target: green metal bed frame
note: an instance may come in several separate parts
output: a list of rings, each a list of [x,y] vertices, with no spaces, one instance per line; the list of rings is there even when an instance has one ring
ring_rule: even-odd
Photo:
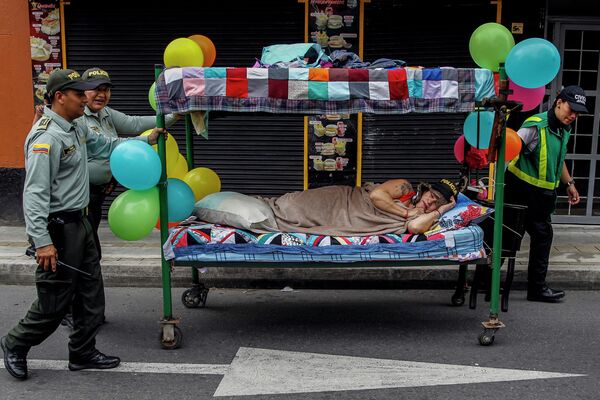
[[[501,88],[498,100],[482,102],[482,106],[493,106],[499,114],[498,120],[500,125],[498,131],[500,135],[497,145],[495,191],[495,210],[493,244],[491,260],[491,278],[489,312],[489,318],[482,322],[483,331],[478,336],[479,343],[483,346],[493,345],[496,331],[506,326],[499,320],[500,300],[500,289],[502,257],[502,233],[503,219],[506,121],[511,111],[504,100],[508,91],[508,82],[503,65],[500,69]],[[166,158],[166,144],[165,137],[161,135],[158,140],[158,153],[161,160],[162,170],[158,185],[160,205],[161,259],[162,275],[163,315],[160,321],[160,344],[163,349],[175,349],[181,346],[183,335],[178,325],[181,320],[173,316],[171,281],[172,263],[164,259],[164,252],[162,246],[168,239],[168,216]],[[179,262],[176,266],[191,266],[193,287],[187,290],[182,297],[185,306],[192,307],[205,304],[208,290],[200,284],[196,262]],[[383,267],[460,265],[459,283],[463,283],[467,268],[467,264],[463,262],[439,260],[416,260],[412,261],[385,262],[377,261],[375,265]],[[324,263],[277,263],[277,267],[286,268],[330,268],[334,267],[353,268],[374,267],[374,261],[348,264]],[[185,115],[186,144],[186,156],[189,169],[194,168],[193,149],[193,129],[190,116]],[[157,112],[155,125],[159,128],[165,128],[165,117]],[[229,263],[223,262],[203,262],[201,267],[223,267]],[[263,263],[242,263],[247,268],[274,267]],[[164,66],[156,64],[155,69],[155,79],[157,80]],[[186,303],[186,294],[191,294],[188,298]]]

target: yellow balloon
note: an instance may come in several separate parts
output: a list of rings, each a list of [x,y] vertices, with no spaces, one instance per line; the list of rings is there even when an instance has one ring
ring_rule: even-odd
[[[200,46],[193,40],[186,38],[177,38],[169,43],[165,49],[163,57],[164,63],[167,68],[172,67],[202,67],[204,62],[204,57]]]
[[[167,162],[167,178],[175,178],[183,180],[184,176],[188,173],[188,166],[186,158],[183,155],[179,154],[176,162]]]
[[[204,167],[200,167],[191,170],[181,179],[189,185],[194,193],[196,202],[197,201],[210,194],[221,191],[221,182],[219,176],[211,169]]]
[[[176,162],[180,153],[179,152],[178,144],[172,135],[168,133],[166,143],[166,148],[167,166],[171,161]],[[143,132],[140,136],[148,136],[152,132],[152,128],[148,130]],[[153,149],[158,153],[158,145],[152,145]]]

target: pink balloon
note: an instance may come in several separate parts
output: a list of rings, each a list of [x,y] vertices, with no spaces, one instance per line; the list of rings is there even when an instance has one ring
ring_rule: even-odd
[[[509,78],[509,88],[514,92],[508,96],[508,100],[511,100],[521,102],[523,105],[522,111],[529,111],[533,109],[539,105],[543,99],[545,92],[545,85],[537,88],[527,88],[520,86],[515,83]]]
[[[457,161],[462,164],[464,160],[465,139],[464,135],[461,135],[456,141],[454,147],[454,154]]]

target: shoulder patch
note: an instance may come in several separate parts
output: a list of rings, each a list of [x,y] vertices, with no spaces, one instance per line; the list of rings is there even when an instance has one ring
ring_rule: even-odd
[[[42,129],[44,130],[48,128],[48,126],[52,120],[48,117],[47,116],[43,116],[40,120],[38,124],[38,129]]]
[[[33,144],[32,149],[32,153],[38,153],[49,154],[51,146],[50,144],[42,143],[38,144]]]

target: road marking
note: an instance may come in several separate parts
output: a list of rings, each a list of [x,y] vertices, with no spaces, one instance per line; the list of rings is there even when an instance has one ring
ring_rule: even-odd
[[[229,365],[217,364],[190,364],[168,363],[153,363],[131,362],[121,362],[120,366],[114,369],[92,370],[85,371],[102,372],[131,373],[146,373],[169,374],[183,374],[206,375],[225,375],[229,369]],[[64,360],[41,360],[33,359],[28,361],[28,368],[32,370],[38,369],[49,370],[56,370],[61,371],[68,370],[68,361]],[[0,367],[5,368],[2,364]]]
[[[216,375],[225,375],[214,393],[214,397],[301,393],[347,391],[466,384],[574,377],[586,375],[564,373],[430,363],[297,352],[241,347],[230,365],[222,364],[195,364],[122,362],[118,368],[102,370],[85,370],[92,372]],[[30,369],[58,370],[63,371],[67,370],[68,362],[64,360],[32,360],[27,361]]]

